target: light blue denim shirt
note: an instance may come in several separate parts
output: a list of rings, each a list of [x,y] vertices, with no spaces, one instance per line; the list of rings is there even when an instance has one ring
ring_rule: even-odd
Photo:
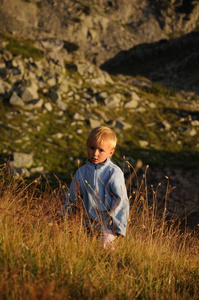
[[[99,220],[100,216],[103,220],[102,221],[107,227],[106,221],[111,219],[113,232],[126,236],[126,232],[127,222],[129,214],[129,202],[126,189],[124,175],[121,169],[108,158],[104,163],[94,164],[87,159],[86,164],[80,167],[75,174],[66,196],[65,207],[66,209],[71,204],[77,202],[77,194],[79,194],[83,201],[83,207],[90,220],[93,221]]]

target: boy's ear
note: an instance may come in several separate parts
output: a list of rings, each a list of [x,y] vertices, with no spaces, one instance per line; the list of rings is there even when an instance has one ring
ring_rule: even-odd
[[[111,149],[113,150],[110,150],[110,154],[109,157],[113,155],[115,151],[115,149]]]

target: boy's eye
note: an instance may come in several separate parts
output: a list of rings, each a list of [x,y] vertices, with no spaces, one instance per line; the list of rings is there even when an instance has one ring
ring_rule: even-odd
[[[103,152],[105,151],[102,149],[99,150],[101,154]]]

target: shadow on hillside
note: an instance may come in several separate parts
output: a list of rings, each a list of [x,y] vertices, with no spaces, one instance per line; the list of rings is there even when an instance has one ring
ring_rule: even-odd
[[[175,39],[166,40],[162,40],[150,44],[148,43],[141,44],[126,51],[121,51],[114,57],[101,65],[101,69],[113,74],[121,74],[133,76],[143,76],[150,79],[151,81],[160,83],[164,86],[170,89],[193,91],[199,95],[199,32],[194,32]]]
[[[177,152],[157,150],[152,149],[134,148],[131,147],[131,141],[127,142],[121,146],[118,145],[116,152],[112,160],[121,161],[121,157],[125,156],[128,161],[128,158],[133,159],[133,161],[141,160],[144,165],[150,165],[151,167],[168,168],[171,170],[177,169],[181,169],[185,171],[192,170],[199,170],[199,151],[185,151],[187,150]]]
[[[177,115],[182,118],[188,118],[186,119],[185,119],[184,124],[188,124],[189,123],[188,119],[191,115],[191,119],[194,120],[199,120],[199,112],[198,110],[194,111],[188,109],[184,110],[180,109],[166,108],[165,108],[162,110],[166,113],[170,113],[176,115]]]

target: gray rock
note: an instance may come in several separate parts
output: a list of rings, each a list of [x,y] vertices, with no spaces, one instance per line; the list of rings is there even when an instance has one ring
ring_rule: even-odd
[[[100,117],[102,119],[104,120],[102,121],[108,122],[109,120],[109,119],[104,111],[100,110],[101,109],[96,109],[95,111],[96,115]]]
[[[116,125],[116,120],[111,120],[107,122],[107,125],[112,128],[114,128]],[[119,121],[118,124],[119,126]],[[120,128],[122,128],[121,126]]]
[[[102,92],[98,94],[100,95],[98,95],[99,99],[103,99],[103,100],[107,98],[108,98],[108,93],[105,91]]]
[[[167,120],[163,120],[162,123],[162,124],[167,132],[169,130],[171,129],[171,125],[169,124]]]
[[[61,82],[59,88],[60,92],[65,93],[67,93],[69,91],[68,80],[64,78],[61,80]]]
[[[64,45],[63,41],[62,40],[53,38],[53,39],[40,40],[40,43],[43,48],[50,50],[58,51],[62,49]]]
[[[23,92],[22,93],[21,97],[24,102],[27,102],[34,99],[38,99],[39,97],[37,90],[37,86],[32,86],[25,88]]]
[[[106,106],[108,107],[106,108],[116,108],[120,107],[120,106],[122,99],[122,95],[118,93],[116,94],[110,95],[106,100],[105,98],[105,102],[104,100]]]
[[[30,170],[31,173],[40,173],[44,171],[44,167],[43,166],[40,166],[32,168]]]
[[[43,99],[36,99],[38,100],[33,100],[28,102],[28,103],[24,108],[24,109],[29,111],[35,109],[40,109],[43,105],[43,101],[44,103]]]
[[[192,128],[188,130],[188,134],[191,136],[193,136],[197,135],[197,130],[194,128]]]
[[[51,77],[46,80],[47,84],[51,87],[55,86],[57,82],[56,83],[56,78],[55,77]]]
[[[77,129],[77,134],[82,134],[83,132],[83,130],[81,129]]]
[[[151,109],[155,109],[156,108],[156,104],[152,102],[149,102],[148,105]]]
[[[30,173],[28,169],[26,168],[12,167],[11,171],[13,175],[17,178],[22,177],[29,177],[30,175]]]
[[[15,91],[12,93],[11,99],[10,97],[9,103],[14,106],[23,107],[24,107],[25,104],[24,104],[23,100],[19,97]]]
[[[24,168],[22,167],[28,168],[32,166],[33,162],[33,154],[29,153],[31,154],[23,153],[15,152],[13,155],[13,159],[12,166],[18,168]]]
[[[53,107],[52,109],[52,104],[49,102],[48,102],[44,104],[44,106],[46,109],[46,110],[50,112],[51,110],[52,112]]]
[[[195,127],[199,127],[199,120],[192,120],[191,123],[191,125]]]
[[[84,116],[80,115],[79,113],[75,113],[73,117],[74,120],[80,120],[84,121],[85,120]]]
[[[5,92],[5,88],[4,83],[0,81],[0,94],[4,94]]]
[[[6,68],[6,64],[4,62],[0,62],[0,69],[5,69]]]
[[[141,148],[145,148],[148,147],[149,144],[148,141],[144,140],[139,140],[138,142]]]
[[[97,102],[96,97],[91,97],[93,98],[87,99],[88,101],[88,105],[94,107],[95,107],[99,104]]]
[[[58,132],[58,133],[53,134],[52,137],[58,139],[62,139],[63,137],[63,133]]]
[[[131,94],[131,99],[137,101],[141,100],[140,99],[139,95],[134,91],[132,91]]]
[[[116,121],[116,127],[121,129],[124,130],[130,129],[132,127],[129,123],[122,121]]]
[[[58,108],[62,110],[62,111],[66,111],[68,106],[64,101],[59,100],[58,102],[57,100],[57,104]]]
[[[138,101],[133,99],[129,101],[124,104],[125,109],[126,108],[133,109],[137,108],[138,104]]]
[[[95,128],[96,127],[101,126],[101,121],[99,120],[95,120],[97,119],[90,118],[89,120],[90,126],[91,128]]]
[[[142,107],[138,107],[137,109],[136,107],[136,112],[142,113],[146,111],[146,108]]]

